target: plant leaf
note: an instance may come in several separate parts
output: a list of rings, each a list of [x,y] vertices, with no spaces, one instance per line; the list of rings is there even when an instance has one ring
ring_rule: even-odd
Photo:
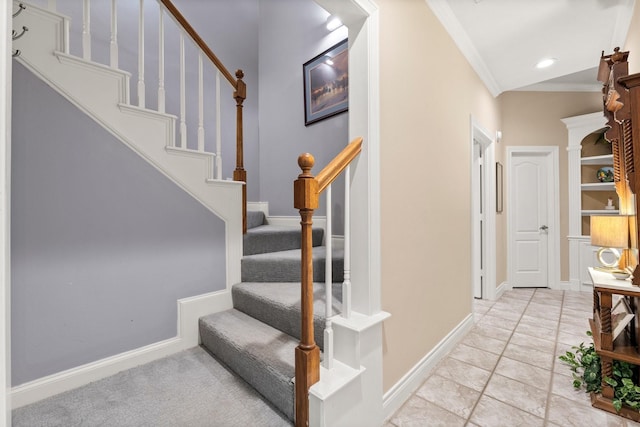
[[[622,402],[618,399],[613,399],[613,405],[617,412],[619,412],[621,410],[622,406]]]

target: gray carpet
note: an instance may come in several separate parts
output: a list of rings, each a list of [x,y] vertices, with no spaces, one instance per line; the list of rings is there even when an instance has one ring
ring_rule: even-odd
[[[128,370],[107,378],[13,411],[13,427],[74,427],[148,427],[199,427],[292,426],[284,415],[266,402],[253,388],[232,373],[203,349],[196,347],[160,360]]]
[[[295,375],[294,355],[298,340],[235,309],[200,317],[200,332],[203,345],[271,402],[293,421],[294,415],[294,388],[292,380]]]
[[[248,229],[246,234],[243,237],[243,254],[247,255],[262,254],[272,252],[284,251],[292,249],[299,249],[301,246],[301,231],[300,227],[269,225],[264,224]],[[324,234],[324,230],[319,228],[312,228],[312,246],[316,247],[322,244]]]
[[[245,256],[241,259],[241,276],[242,282],[300,282],[301,270],[300,272],[301,254],[300,249],[295,249]],[[312,259],[313,265],[313,282],[325,282],[325,274],[326,246],[313,247]],[[344,274],[344,249],[341,247],[335,247],[332,251],[332,282],[342,282]]]
[[[261,211],[247,211],[247,228],[250,229],[264,224],[265,222],[265,214]]]
[[[243,312],[250,316],[276,328],[295,338],[300,339],[301,318],[300,301],[301,287],[300,283],[287,282],[265,283],[244,282],[233,286],[232,291],[234,308]],[[324,283],[314,283],[314,333],[315,341],[320,348],[324,349],[325,305],[326,294]],[[334,283],[332,287],[332,309],[334,314],[340,313],[342,308],[342,283]]]

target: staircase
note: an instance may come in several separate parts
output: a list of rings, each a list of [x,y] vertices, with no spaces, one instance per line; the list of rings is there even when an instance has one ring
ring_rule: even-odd
[[[242,282],[232,287],[233,309],[209,315],[200,319],[200,332],[203,346],[258,391],[277,408],[293,421],[294,417],[294,392],[292,380],[294,376],[294,350],[300,340],[300,234],[299,228],[268,225],[262,212],[248,212],[248,231],[244,239],[244,256],[242,262]],[[324,283],[314,283],[315,298],[314,310],[315,340],[323,348],[323,338],[325,303]],[[333,295],[332,307],[337,314],[341,310],[341,279],[334,278]],[[323,229],[314,229],[313,234],[314,246],[318,249],[322,248]],[[320,272],[324,271],[324,252],[313,250],[317,255],[314,261]],[[338,268],[342,262],[341,250],[333,250],[333,265]],[[319,274],[316,281],[324,281],[323,274]]]
[[[272,225],[262,212],[247,212],[247,232],[243,237],[242,200],[243,183],[220,180],[219,155],[188,147],[177,139],[182,132],[180,118],[130,103],[130,73],[70,55],[68,35],[69,22],[66,17],[43,8],[28,6],[16,19],[16,25],[28,25],[29,33],[14,46],[22,52],[17,59],[35,74],[68,99],[223,220],[226,224],[227,289],[233,304],[223,303],[224,310],[201,317],[198,322],[201,342],[212,355],[252,386],[288,418],[294,421],[294,400],[295,350],[301,340],[301,228]],[[353,420],[379,420],[381,407],[381,323],[388,315],[382,312],[367,316],[354,311],[350,317],[334,316],[329,336],[335,338],[335,351],[326,351],[334,356],[331,369],[322,368],[318,385],[309,393],[310,409],[309,425],[353,426]],[[314,229],[311,234],[313,249],[313,309],[314,339],[320,349],[324,350],[326,301],[325,282],[333,283],[331,305],[334,314],[341,313],[344,264],[344,249],[332,247],[332,278],[325,280],[326,247],[321,244],[328,238],[321,229]],[[349,293],[345,291],[345,313],[349,312]],[[367,365],[374,367],[364,375]]]

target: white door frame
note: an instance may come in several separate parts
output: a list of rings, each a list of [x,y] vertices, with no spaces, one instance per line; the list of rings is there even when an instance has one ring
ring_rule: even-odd
[[[529,154],[536,155],[544,154],[550,158],[551,165],[547,182],[547,192],[550,196],[547,206],[548,236],[548,252],[547,256],[548,274],[548,283],[550,288],[554,289],[558,288],[560,281],[560,224],[559,201],[559,150],[557,146],[524,146],[520,147],[507,147],[507,164],[506,173],[504,178],[506,194],[507,224],[507,267],[508,283],[512,284],[515,276],[515,270],[513,253],[514,247],[513,243],[514,239],[513,233],[514,223],[512,202],[515,198],[510,194],[514,189],[511,184],[510,178],[512,174],[513,157],[517,155],[521,156]]]
[[[0,132],[0,426],[11,426],[11,409],[10,395],[11,379],[10,326],[10,237],[10,157],[11,123],[12,42],[9,36],[11,32],[12,10],[13,2],[6,1],[0,11],[0,63],[0,79],[4,84],[5,89],[0,96],[0,129],[4,130]]]
[[[482,298],[493,300],[497,297],[496,270],[496,213],[495,209],[496,197],[494,190],[496,181],[495,168],[495,141],[485,129],[471,115],[471,135],[470,144],[472,156],[471,169],[475,173],[471,173],[472,223],[472,243],[471,247],[472,273],[472,297],[480,274],[480,254],[476,249],[480,244],[480,229],[478,225],[480,221],[479,202],[478,194],[472,190],[480,187],[478,176],[475,172],[476,162],[474,146],[476,140],[480,146],[484,165],[482,178],[483,184],[483,197],[485,233],[484,248],[484,271],[485,285]]]

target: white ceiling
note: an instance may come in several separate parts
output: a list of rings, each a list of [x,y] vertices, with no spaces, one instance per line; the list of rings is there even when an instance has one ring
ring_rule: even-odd
[[[596,80],[596,72],[602,50],[608,55],[615,47],[624,45],[635,0],[426,0],[432,9],[494,96],[508,90],[546,90],[601,91],[601,85]],[[555,64],[545,69],[539,69],[535,67],[539,60],[550,57],[558,60]],[[633,60],[631,51],[629,61]]]

